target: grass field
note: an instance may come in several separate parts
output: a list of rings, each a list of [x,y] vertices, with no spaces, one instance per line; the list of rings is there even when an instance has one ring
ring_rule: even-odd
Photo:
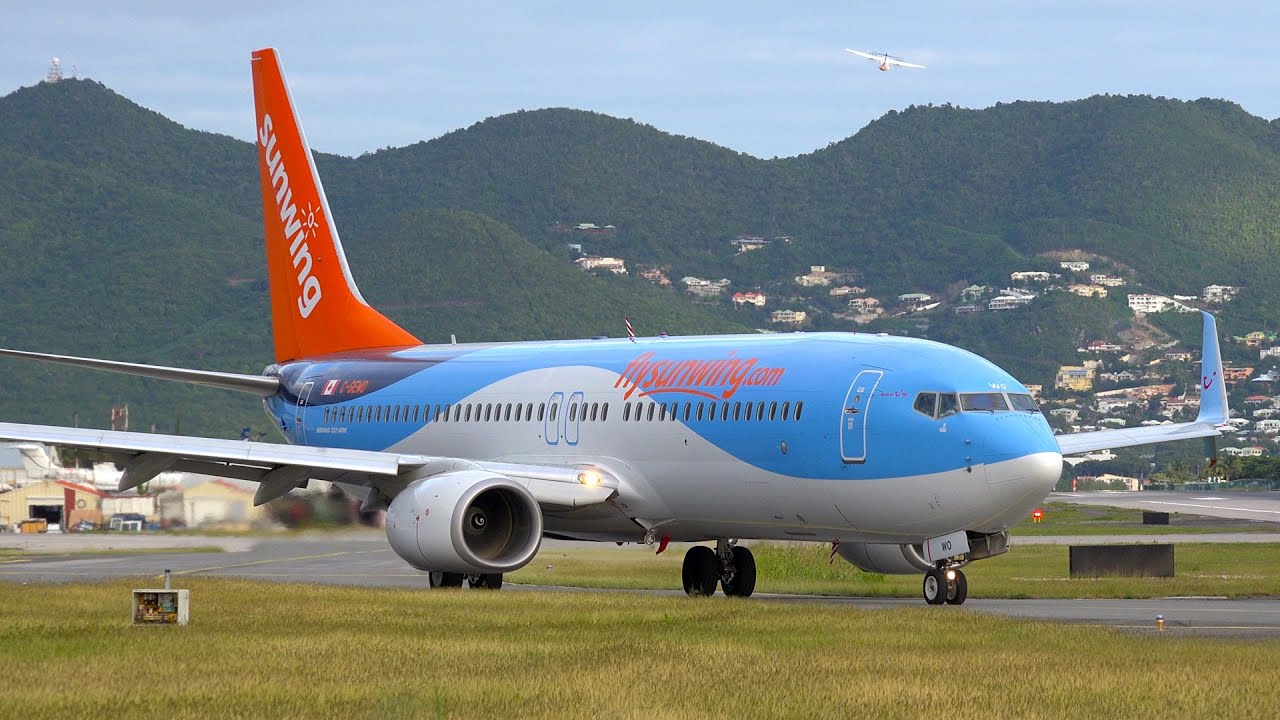
[[[1176,575],[1172,578],[1069,578],[1067,546],[1016,545],[1005,555],[977,562],[965,568],[971,597],[1002,598],[1137,598],[1198,595],[1239,597],[1280,595],[1280,546],[1271,544],[1179,544],[1175,546]],[[757,592],[766,592],[888,597],[919,597],[922,575],[884,575],[861,572],[839,557],[829,563],[829,544],[752,544],[758,570]],[[678,588],[685,546],[672,545],[661,557],[635,548],[593,547],[543,550],[529,566],[506,577],[511,582],[544,585],[617,588]]]
[[[1182,638],[992,618],[949,607],[870,610],[802,604],[601,594],[377,590],[186,578],[192,596],[191,625],[185,628],[134,628],[127,625],[130,583],[43,587],[0,584],[0,657],[4,670],[2,717],[505,718],[1053,718],[1272,718],[1280,707],[1280,687],[1272,671],[1280,660],[1280,643]]]

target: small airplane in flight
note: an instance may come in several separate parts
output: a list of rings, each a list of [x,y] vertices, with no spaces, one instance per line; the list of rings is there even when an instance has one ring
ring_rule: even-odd
[[[846,48],[847,53],[848,52],[878,63],[879,70],[883,71],[887,71],[894,67],[925,69],[925,66],[904,61],[902,58],[896,57],[883,52],[874,52],[870,53]]]
[[[34,442],[89,451],[124,468],[118,491],[134,489],[167,469],[257,482],[256,504],[279,498],[312,479],[330,481],[364,501],[365,510],[385,509],[390,548],[437,587],[500,588],[504,575],[531,563],[544,537],[603,542],[694,543],[683,559],[681,582],[690,595],[751,596],[756,582],[756,560],[740,539],[824,543],[863,571],[920,575],[926,603],[961,605],[969,590],[962,567],[1009,550],[1009,529],[1037,507],[1060,479],[1064,455],[1194,438],[1216,439],[1229,416],[1215,318],[1204,313],[1199,415],[1191,422],[1055,435],[1027,387],[993,363],[958,347],[909,337],[843,332],[616,338],[499,343],[425,344],[368,304],[357,289],[275,49],[252,53],[257,149],[275,361],[256,375],[0,349],[3,355],[245,392],[257,396],[288,444],[0,422],[0,440]]]

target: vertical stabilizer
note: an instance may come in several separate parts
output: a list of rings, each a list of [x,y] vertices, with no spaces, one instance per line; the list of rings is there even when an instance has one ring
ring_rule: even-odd
[[[259,158],[275,352],[277,362],[355,349],[410,346],[420,344],[416,338],[366,304],[353,279],[306,139],[298,120],[276,51],[269,48],[252,53],[256,122],[256,144]]]

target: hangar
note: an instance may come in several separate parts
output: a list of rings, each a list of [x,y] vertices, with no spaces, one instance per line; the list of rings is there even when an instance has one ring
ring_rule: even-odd
[[[46,520],[50,526],[55,524],[64,529],[82,520],[100,524],[102,520],[101,503],[105,493],[94,488],[63,480],[46,480],[0,494],[0,523],[11,528],[27,518],[38,518]]]

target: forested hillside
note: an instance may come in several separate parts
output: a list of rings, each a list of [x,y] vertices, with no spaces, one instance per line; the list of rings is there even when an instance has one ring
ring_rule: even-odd
[[[1276,330],[1280,306],[1280,128],[1225,101],[1103,96],[1067,103],[1010,103],[983,110],[923,106],[890,113],[848,139],[800,157],[764,160],[634,122],[575,109],[536,110],[495,117],[430,141],[353,158],[317,156],[356,279],[370,302],[426,341],[570,337],[620,333],[621,316],[630,314],[640,332],[723,332],[764,325],[761,315],[691,299],[633,277],[638,265],[665,267],[670,277],[730,278],[733,290],[765,289],[781,306],[807,307],[792,278],[816,264],[834,267],[879,298],[913,291],[944,295],[971,283],[1004,286],[1013,270],[1057,270],[1054,252],[1080,251],[1126,269],[1137,289],[1193,295],[1209,283],[1241,286],[1241,295],[1222,311],[1224,331]],[[271,362],[255,151],[249,143],[181,127],[89,80],[23,88],[0,99],[0,286],[4,291],[0,346],[249,372]],[[228,435],[265,423],[252,397],[6,361],[0,369],[0,418],[103,426],[112,401],[129,401],[135,427],[183,430]],[[1029,382],[1040,382],[1082,340],[1111,338],[1128,323],[1122,302],[1061,298],[1016,311],[956,317],[947,306],[929,315],[871,325],[870,329],[924,334],[984,353]],[[595,277],[570,263],[569,244],[627,260],[632,277]],[[741,234],[792,239],[738,255],[730,241]],[[819,304],[813,328],[854,329]],[[585,221],[614,228],[582,236],[570,228]]]

